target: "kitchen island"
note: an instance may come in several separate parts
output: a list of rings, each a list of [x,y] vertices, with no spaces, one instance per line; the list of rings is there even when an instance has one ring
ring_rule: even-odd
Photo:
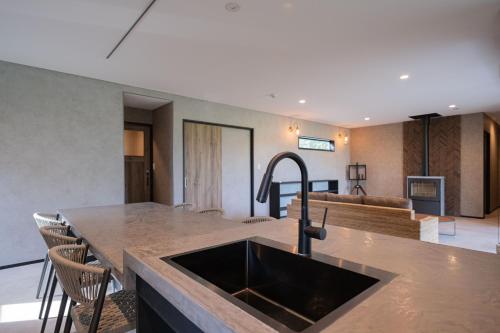
[[[313,240],[313,251],[391,272],[396,275],[392,280],[321,331],[326,332],[498,332],[500,325],[500,256],[469,250],[332,226],[327,226],[328,236],[324,241]],[[284,220],[246,225],[241,223],[214,216],[207,217],[150,204],[141,204],[126,212],[122,209],[119,214],[111,218],[105,208],[99,208],[101,227],[88,228],[82,233],[98,256],[113,259],[108,261],[121,267],[123,279],[128,286],[133,286],[136,277],[150,286],[199,329],[209,332],[276,332],[276,330],[161,259],[164,257],[256,236],[295,246],[297,242],[297,223],[293,220]],[[63,217],[77,229],[85,225],[85,215],[92,220],[97,216],[92,207],[81,210],[78,215],[79,220],[75,225],[71,220],[71,211],[62,211]],[[134,232],[124,231],[122,235],[114,234],[111,225],[105,226],[106,221],[120,225],[127,231],[130,225]],[[166,230],[149,229],[155,223]],[[108,239],[113,245],[102,246],[104,239]],[[151,209],[157,213],[148,214]],[[155,215],[161,211],[162,216]]]

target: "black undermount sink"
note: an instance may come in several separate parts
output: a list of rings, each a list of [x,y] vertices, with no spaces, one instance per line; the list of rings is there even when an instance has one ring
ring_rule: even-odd
[[[249,239],[163,258],[163,260],[216,292],[255,317],[279,331],[286,332],[315,332],[329,325],[346,312],[392,279],[396,274],[313,252],[312,257],[300,256],[293,252],[290,246],[259,237]]]

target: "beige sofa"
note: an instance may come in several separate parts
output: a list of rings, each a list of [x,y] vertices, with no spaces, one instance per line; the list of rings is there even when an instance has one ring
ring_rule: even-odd
[[[426,217],[419,220],[415,220],[415,212],[412,208],[410,200],[402,198],[344,195],[327,193],[309,192],[309,215],[313,222],[322,222],[325,208],[328,208],[326,223],[333,225],[366,231],[431,242],[438,243],[438,217]],[[300,194],[287,208],[289,218],[300,218],[300,207],[301,203]]]

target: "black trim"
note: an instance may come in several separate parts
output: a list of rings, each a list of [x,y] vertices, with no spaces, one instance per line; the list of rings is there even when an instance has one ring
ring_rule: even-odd
[[[250,132],[250,215],[253,216],[255,215],[254,199],[254,129],[249,127],[245,127],[227,124],[216,123],[201,121],[187,119],[183,119],[182,132],[182,150],[183,158],[182,156],[183,164],[183,177],[182,181],[183,185],[183,201],[185,201],[185,188],[184,184],[185,178],[185,161],[184,128],[185,123],[191,123],[229,128],[247,130]]]
[[[180,311],[145,281],[137,275],[136,280],[137,299],[136,304],[137,333],[162,332],[202,332],[201,329],[192,322]]]
[[[1,270],[18,267],[23,266],[40,263],[44,262],[44,259],[36,259],[38,260],[34,260],[23,262],[12,264],[1,266],[0,265],[0,270]]]
[[[295,196],[297,195],[297,192],[293,192],[295,193],[287,193],[281,194],[278,196],[282,197]]]
[[[295,184],[300,185],[300,181],[281,181],[279,182],[272,182],[270,191],[269,200],[269,215],[277,219],[283,218],[287,215],[281,215],[281,212],[287,210],[288,201],[285,206],[282,206],[281,198],[287,198],[286,202],[291,197],[295,197],[300,190],[300,187],[297,188],[297,192],[290,192],[289,188],[285,193],[281,193],[281,186],[288,184]],[[333,193],[338,194],[338,180],[329,179],[331,180],[313,180],[309,181],[308,186],[308,191],[312,192]],[[315,190],[315,183],[328,183],[328,189],[322,190]]]
[[[327,139],[315,137],[305,136],[298,136],[297,147],[301,150],[311,150],[316,151],[331,152],[335,152],[336,150],[335,140],[331,139]],[[315,141],[327,142],[331,144],[332,149],[326,149],[310,148],[306,148],[300,147],[300,141],[301,139],[305,139]]]
[[[470,218],[481,219],[485,219],[485,215],[481,216],[472,216],[464,215],[460,215],[460,217]]]
[[[118,48],[141,20],[144,16],[150,9],[152,6],[156,1],[157,0],[152,0],[146,8],[134,22],[129,28],[126,32],[117,43],[106,57],[106,59],[109,59]]]

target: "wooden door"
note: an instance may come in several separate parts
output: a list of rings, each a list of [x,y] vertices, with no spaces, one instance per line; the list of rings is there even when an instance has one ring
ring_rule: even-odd
[[[191,203],[198,209],[211,208],[222,208],[222,178],[221,157],[222,153],[221,136],[221,128],[216,126],[186,122],[184,122],[184,184],[185,188],[184,193],[184,202]]]
[[[124,137],[125,183],[125,203],[147,202],[151,200],[151,190],[152,186],[151,181],[151,127],[146,125],[125,124]]]

